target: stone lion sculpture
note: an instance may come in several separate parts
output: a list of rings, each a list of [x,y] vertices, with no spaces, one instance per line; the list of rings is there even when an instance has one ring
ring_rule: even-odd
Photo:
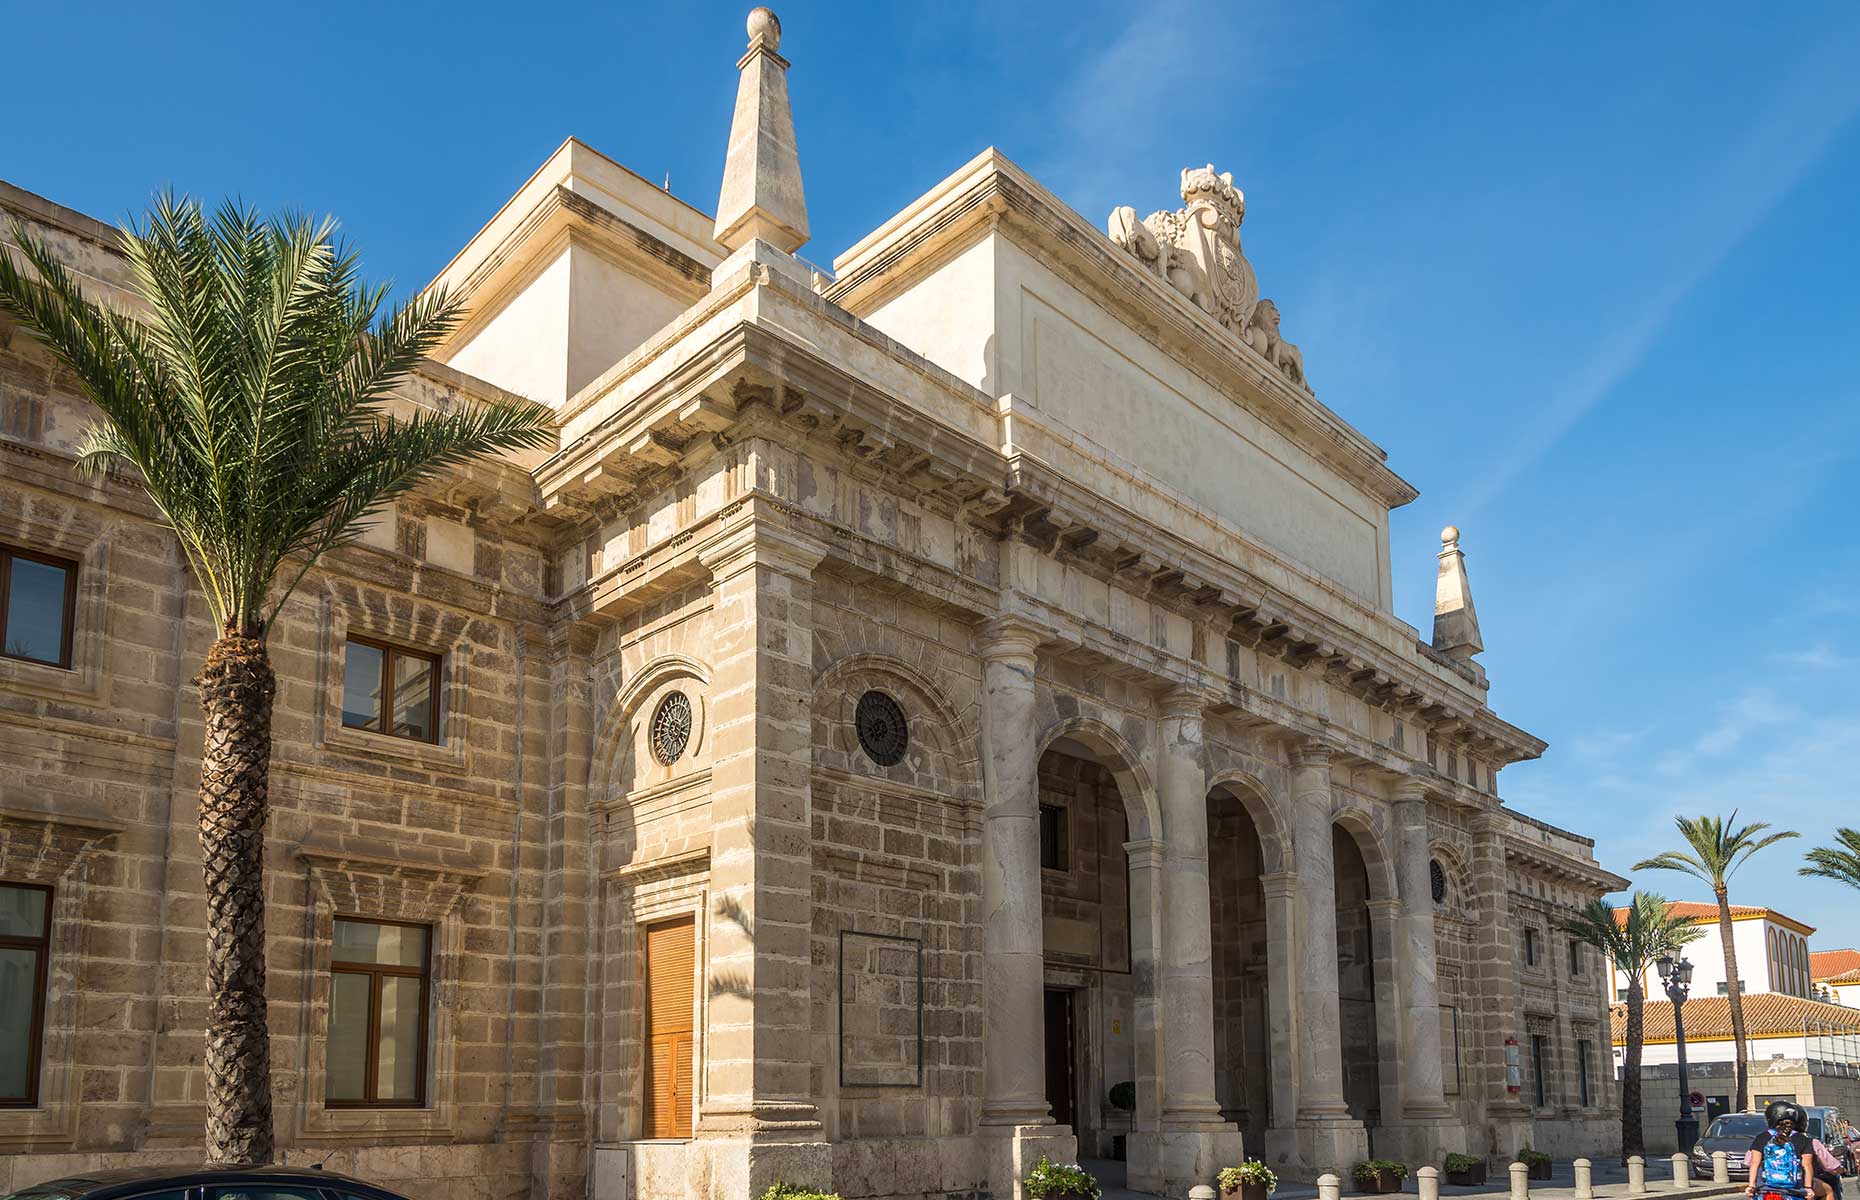
[[[1280,333],[1280,315],[1275,303],[1269,299],[1261,299],[1256,306],[1245,333],[1245,340],[1290,381],[1308,392],[1312,390],[1306,378],[1302,356],[1297,346],[1283,339]]]

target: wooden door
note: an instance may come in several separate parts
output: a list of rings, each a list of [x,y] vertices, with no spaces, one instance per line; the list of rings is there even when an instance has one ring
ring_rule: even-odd
[[[1047,1097],[1055,1123],[1075,1128],[1076,1113],[1074,1065],[1074,1013],[1073,994],[1070,990],[1048,989],[1045,993],[1045,1065],[1047,1085]]]
[[[693,1022],[695,965],[695,923],[690,917],[646,927],[646,1069],[644,1137],[651,1138],[687,1138],[692,1137],[694,1061]]]

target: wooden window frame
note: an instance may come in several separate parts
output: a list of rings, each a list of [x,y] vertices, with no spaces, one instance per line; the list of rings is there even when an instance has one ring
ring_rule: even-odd
[[[339,1099],[327,1096],[328,1067],[325,1063],[325,1104],[331,1108],[426,1108],[427,1101],[428,1042],[431,1001],[431,968],[435,927],[427,923],[338,915],[335,922],[418,929],[426,933],[424,956],[418,966],[356,962],[338,958],[332,925],[330,973],[330,1017],[334,1016],[335,974],[358,974],[370,977],[370,988],[363,1097]],[[382,979],[388,976],[419,979],[421,987],[415,1097],[409,1099],[378,1099],[378,1081]]]
[[[1550,1092],[1548,1085],[1548,1074],[1550,1051],[1550,1040],[1548,1034],[1530,1034],[1530,1046],[1532,1058],[1535,1107],[1540,1108],[1548,1107]]]
[[[1568,966],[1570,977],[1574,979],[1580,979],[1583,973],[1582,958],[1583,943],[1571,938],[1568,942]]]
[[[344,727],[425,744],[440,744],[441,714],[440,710],[442,655],[351,633],[345,637],[340,687],[346,698],[347,681],[347,648],[350,643],[360,644],[382,652],[380,679],[381,706],[377,718],[370,722],[357,724],[349,722],[345,703],[339,700],[341,720]],[[395,660],[401,657],[412,657],[425,660],[431,664],[429,676],[429,695],[430,727],[428,737],[393,732],[394,689],[393,685]]]
[[[1524,965],[1528,967],[1536,967],[1538,963],[1537,931],[1534,927],[1524,926],[1522,934]]]
[[[1594,1106],[1590,1074],[1593,1068],[1593,1055],[1591,1051],[1591,1042],[1586,1038],[1577,1040],[1577,1050],[1579,1095],[1580,1107],[1587,1108]]]
[[[71,666],[74,648],[77,593],[78,562],[61,556],[0,544],[0,657],[68,670]],[[9,619],[12,562],[17,558],[60,569],[65,572],[64,601],[60,632],[60,653],[57,661],[8,653],[5,649],[5,637]]]
[[[689,982],[694,1006],[699,992],[697,974],[700,963],[696,913],[673,914],[641,923],[638,928],[642,992],[642,1083],[644,1091],[640,1108],[642,1140],[661,1141],[689,1141],[696,1134],[696,1095],[700,1073],[698,1050],[698,1022],[694,1012],[689,1030],[656,1031],[652,1022],[653,1003],[652,956],[649,949],[653,930],[684,926],[690,930],[693,976]],[[659,1134],[653,1131],[652,1118],[657,1112],[651,1097],[656,1084],[652,1063],[656,1038],[660,1036],[676,1037],[682,1034],[686,1038],[691,1060],[692,1094],[684,1098],[682,1115],[689,1128],[679,1134],[679,1112],[672,1114],[673,1133]]]
[[[34,950],[36,955],[32,1014],[29,1029],[27,1080],[25,1096],[15,1098],[0,1098],[0,1108],[36,1108],[39,1103],[40,1078],[44,1053],[44,1027],[51,947],[51,932],[55,899],[54,888],[45,885],[0,880],[0,887],[39,892],[45,896],[45,915],[40,934],[37,938],[0,934],[0,948]]]

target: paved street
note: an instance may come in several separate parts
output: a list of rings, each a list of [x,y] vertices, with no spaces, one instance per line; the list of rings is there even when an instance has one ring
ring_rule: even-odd
[[[1741,1194],[1742,1183],[1713,1185],[1710,1181],[1694,1181],[1692,1188],[1679,1192],[1671,1185],[1670,1158],[1657,1158],[1649,1164],[1646,1196],[1666,1198],[1681,1195],[1690,1200]],[[1628,1200],[1626,1168],[1617,1161],[1596,1161],[1592,1172],[1593,1195],[1608,1200]],[[1530,1195],[1537,1200],[1574,1200],[1573,1162],[1564,1159],[1553,1164],[1552,1180],[1532,1182]],[[1106,1161],[1089,1161],[1083,1164],[1105,1185],[1103,1200],[1140,1200],[1142,1195],[1112,1184],[1123,1179],[1124,1164]],[[1441,1196],[1508,1196],[1509,1174],[1497,1173],[1484,1186],[1462,1187],[1441,1184]],[[1275,1192],[1271,1200],[1315,1200],[1318,1191],[1314,1184],[1285,1182]],[[1403,1195],[1416,1195],[1416,1181],[1412,1175],[1404,1184]],[[1343,1197],[1359,1195],[1344,1176]]]

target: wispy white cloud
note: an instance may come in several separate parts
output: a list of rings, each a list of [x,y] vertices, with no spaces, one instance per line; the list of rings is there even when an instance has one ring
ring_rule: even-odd
[[[1775,661],[1783,665],[1818,671],[1829,671],[1849,668],[1860,664],[1860,659],[1839,652],[1826,642],[1821,642],[1799,650],[1778,653],[1772,656]]]
[[[1686,190],[1711,201],[1671,215],[1669,225],[1649,230],[1650,251],[1636,268],[1669,260],[1674,265],[1637,294],[1625,289],[1626,303],[1615,307],[1624,317],[1553,394],[1543,397],[1535,415],[1509,443],[1490,456],[1487,469],[1469,482],[1455,502],[1454,512],[1472,515],[1519,478],[1642,363],[1689,298],[1747,236],[1758,228],[1816,165],[1836,135],[1860,110],[1860,75],[1852,71],[1851,52],[1839,39],[1828,39],[1819,58],[1801,64],[1784,87],[1715,162],[1713,171]]]

